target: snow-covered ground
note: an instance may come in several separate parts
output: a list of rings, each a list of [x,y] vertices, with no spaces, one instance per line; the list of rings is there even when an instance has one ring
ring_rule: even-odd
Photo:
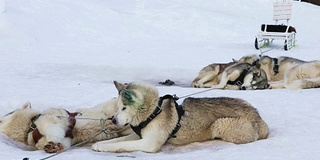
[[[254,38],[262,23],[272,23],[272,7],[273,1],[267,0],[254,1],[250,0],[235,1],[215,0],[154,0],[150,1],[140,0],[85,0],[77,1],[55,0],[6,0],[4,13],[0,14],[0,100],[0,117],[19,107],[26,101],[31,101],[33,108],[41,110],[53,107],[62,107],[71,111],[81,107],[91,107],[118,95],[112,81],[116,80],[122,82],[143,81],[156,85],[161,94],[176,94],[180,97],[204,90],[189,87],[201,68],[211,63],[228,62],[233,58],[237,59],[248,54],[260,54],[253,46]],[[270,128],[270,134],[268,139],[240,145],[219,141],[212,141],[181,146],[165,145],[158,153],[152,154],[140,152],[124,153],[102,153],[92,151],[89,146],[75,148],[51,158],[68,160],[81,159],[148,159],[244,159],[248,160],[265,159],[279,160],[290,159],[320,159],[319,123],[320,110],[319,89],[295,90],[279,89],[275,90],[241,91],[215,90],[195,95],[195,97],[214,97],[225,96],[243,98],[256,107]],[[305,60],[320,60],[320,44],[319,23],[320,7],[305,3],[293,1],[293,18],[289,23],[297,28],[297,47],[287,52],[282,49],[283,41],[275,41],[271,46],[272,50],[265,53],[270,56],[289,56]],[[8,160],[22,159],[26,157],[33,159],[40,159],[51,155],[40,151],[31,151],[25,146],[13,142],[2,135],[0,139],[0,158]],[[178,86],[160,86],[157,82],[172,79]]]

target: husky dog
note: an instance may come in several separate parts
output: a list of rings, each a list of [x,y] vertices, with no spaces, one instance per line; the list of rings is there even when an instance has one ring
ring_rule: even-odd
[[[241,90],[252,90],[265,89],[269,88],[270,85],[268,83],[267,76],[264,70],[258,68],[254,66],[255,67],[251,67],[248,72],[244,78],[243,83],[241,86]]]
[[[92,149],[96,151],[111,152],[129,152],[134,151],[155,152],[159,151],[166,142],[176,145],[184,145],[195,142],[200,142],[209,140],[218,139],[239,144],[253,142],[257,140],[267,138],[269,130],[267,125],[261,118],[257,110],[248,103],[242,99],[222,97],[218,98],[186,98],[181,105],[177,104],[175,97],[168,95],[159,98],[157,89],[153,86],[141,83],[130,83],[126,85],[114,81],[116,87],[119,92],[118,101],[118,110],[113,119],[114,123],[120,126],[130,124],[134,132],[130,135],[100,142],[93,144]]]
[[[18,109],[6,115],[0,119],[0,131],[15,141],[21,142],[28,145],[33,146],[37,149],[44,150],[49,153],[59,152],[69,148],[72,145],[89,139],[100,131],[104,127],[108,131],[99,135],[88,142],[92,142],[100,140],[104,140],[129,134],[132,129],[124,129],[124,127],[115,125],[111,122],[111,117],[115,114],[117,109],[116,104],[117,102],[116,98],[91,108],[79,109],[76,113],[71,113],[63,109],[48,109],[41,113],[31,108],[31,103],[27,102],[21,109]],[[99,120],[88,120],[88,119],[97,117],[106,119],[109,118],[110,120],[105,120],[102,126],[101,125]],[[80,117],[85,119],[75,120]],[[121,131],[118,133],[114,131]]]
[[[250,65],[252,64],[239,62],[232,65],[228,67],[222,72],[221,77],[219,84],[215,85],[212,85],[211,88],[222,89],[229,89],[230,85],[232,86],[232,85],[244,90],[249,89],[265,89],[269,87],[266,74],[263,70],[260,69],[256,66],[254,66]]]
[[[264,79],[265,73],[260,74],[263,76],[256,77],[256,74],[252,73],[259,73],[255,71],[261,72],[258,67],[252,67],[247,64],[238,64],[242,62],[248,63],[254,66],[256,65],[256,61],[258,58],[258,56],[246,56],[237,61],[233,59],[233,62],[227,63],[214,63],[207,66],[200,70],[199,74],[192,83],[192,87],[201,88],[210,88],[210,87],[222,89],[231,89],[235,90],[244,89],[264,89],[268,86],[267,81],[268,80]],[[258,79],[254,81],[260,80],[256,85],[252,85],[253,79]],[[247,79],[244,77],[248,75]],[[246,83],[245,86],[242,84]]]
[[[232,62],[228,63],[214,63],[207,66],[200,70],[199,74],[194,80],[192,83],[192,87],[199,88],[210,88],[211,86],[219,83],[221,78],[222,73],[225,69],[226,68],[236,63],[237,62]]]
[[[268,80],[272,89],[278,88],[299,89],[316,88],[320,87],[320,61],[305,61],[298,59],[283,56],[276,58],[272,58],[268,56],[262,56],[259,60],[262,69],[266,72]]]

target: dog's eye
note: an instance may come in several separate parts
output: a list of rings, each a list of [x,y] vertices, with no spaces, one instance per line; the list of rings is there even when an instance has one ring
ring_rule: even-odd
[[[124,107],[123,106],[122,111],[126,110],[126,107]]]

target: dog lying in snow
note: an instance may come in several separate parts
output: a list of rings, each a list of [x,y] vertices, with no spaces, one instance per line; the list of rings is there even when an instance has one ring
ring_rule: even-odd
[[[282,56],[274,58],[267,56],[258,57],[257,55],[249,55],[241,58],[240,61],[243,62],[248,62],[248,60],[256,59],[261,65],[261,69],[265,71],[271,89],[285,88],[290,89],[298,89],[319,88],[320,86],[320,60],[310,61],[305,61],[298,59],[290,57]]]
[[[222,140],[239,144],[253,142],[257,140],[267,138],[269,131],[268,126],[260,116],[257,110],[247,102],[241,99],[235,98],[220,97],[216,98],[187,98],[183,101],[181,106],[177,104],[176,100],[173,96],[167,95],[159,98],[157,89],[153,86],[141,83],[130,83],[126,85],[114,81],[115,85],[119,93],[118,99],[118,110],[112,121],[119,126],[130,124],[134,132],[130,135],[99,142],[92,145],[92,149],[96,151],[111,152],[129,152],[133,151],[156,152],[166,143],[178,145],[183,145],[195,142],[200,142],[209,140],[213,140],[217,138]]]
[[[32,146],[40,150],[44,150],[49,153],[59,152],[69,148],[73,145],[87,140],[101,131],[102,127],[108,131],[109,132],[102,133],[86,143],[109,139],[129,134],[131,133],[131,129],[113,124],[110,119],[116,112],[117,108],[116,99],[112,99],[104,103],[98,105],[92,108],[88,108],[78,109],[75,113],[71,113],[64,109],[49,109],[41,113],[31,107],[31,103],[29,102],[25,103],[22,107],[6,115],[0,119],[0,131],[13,140]],[[92,120],[93,119],[102,118],[105,120],[103,126],[101,126],[100,120]]]
[[[269,87],[266,73],[261,69],[259,64],[255,63],[258,57],[250,56],[246,56],[248,57],[244,57],[239,61],[233,60],[233,62],[225,63],[214,63],[207,66],[200,70],[199,74],[192,83],[192,87],[201,88],[207,88],[226,89],[237,90],[241,89],[244,90],[248,89],[252,90],[259,89],[265,89]]]

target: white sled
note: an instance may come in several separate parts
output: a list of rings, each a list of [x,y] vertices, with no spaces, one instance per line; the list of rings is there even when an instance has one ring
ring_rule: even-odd
[[[262,47],[267,46],[275,40],[284,40],[284,50],[290,50],[295,44],[296,31],[295,28],[289,25],[289,20],[291,19],[292,15],[292,3],[293,2],[284,0],[282,1],[276,1],[273,5],[273,19],[275,22],[275,24],[262,24],[261,26],[261,30],[256,36],[254,45],[256,49],[260,49]],[[286,25],[282,24],[279,24],[279,21],[286,21]]]

